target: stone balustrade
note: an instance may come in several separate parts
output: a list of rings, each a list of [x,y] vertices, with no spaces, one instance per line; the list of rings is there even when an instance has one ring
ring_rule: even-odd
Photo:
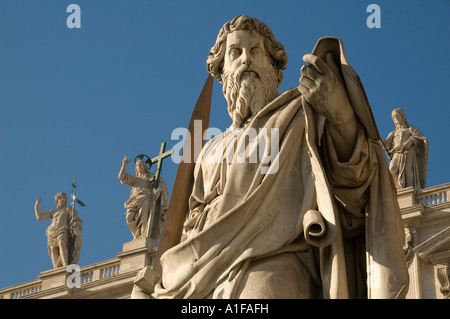
[[[417,203],[420,203],[426,207],[428,207],[449,202],[450,200],[450,183],[446,183],[448,184],[444,184],[424,189],[416,193]]]
[[[14,287],[14,290],[5,293],[4,297],[11,299],[18,299],[41,291],[42,290],[42,286],[40,280],[35,280],[37,281],[33,281],[22,284]],[[0,299],[2,299],[1,295]]]
[[[100,269],[100,279],[114,276],[119,274],[120,267],[120,263],[114,263],[116,264],[109,265],[106,267]]]
[[[9,299],[30,298],[32,294],[35,294],[43,291],[42,287],[51,288],[57,287],[53,284],[48,285],[48,281],[58,277],[63,279],[71,275],[71,272],[68,272],[66,267],[59,267],[61,268],[52,269],[44,272],[39,275],[39,279],[19,285],[11,287],[11,289],[7,288],[0,290],[0,299]],[[120,271],[120,259],[117,258],[80,268],[80,281],[82,285],[105,279],[119,275]],[[67,285],[66,281],[58,280],[61,286]]]
[[[450,203],[450,183],[440,185],[419,190],[415,190],[414,188],[410,187],[398,190],[397,195],[400,208],[413,207],[416,205],[419,205],[426,208],[431,208],[437,205]]]

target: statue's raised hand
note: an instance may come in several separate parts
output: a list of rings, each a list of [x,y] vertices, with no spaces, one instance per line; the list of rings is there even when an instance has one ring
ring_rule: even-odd
[[[326,54],[326,63],[318,57],[311,54],[306,54],[302,59],[309,64],[301,68],[300,86],[299,89],[300,91],[315,110],[328,119],[332,125],[339,125],[342,121],[346,121],[353,113],[343,82],[339,77],[339,72],[331,53]]]
[[[122,161],[123,165],[126,166],[132,161],[128,159],[127,155],[125,155],[124,159]]]
[[[300,86],[298,88],[306,100],[317,112],[325,117],[329,121],[331,132],[339,159],[346,159],[352,152],[356,138],[357,128],[358,122],[350,102],[343,82],[340,77],[340,73],[338,67],[334,61],[332,53],[328,53],[325,58],[326,62],[317,56],[310,54],[306,54],[302,59],[309,64],[301,68]]]

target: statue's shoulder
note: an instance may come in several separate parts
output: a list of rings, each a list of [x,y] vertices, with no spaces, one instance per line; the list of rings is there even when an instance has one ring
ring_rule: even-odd
[[[206,155],[219,144],[220,146],[221,144],[219,143],[223,143],[224,138],[226,137],[229,132],[229,129],[227,129],[227,130],[216,135],[206,142],[204,146],[201,151],[204,156]]]

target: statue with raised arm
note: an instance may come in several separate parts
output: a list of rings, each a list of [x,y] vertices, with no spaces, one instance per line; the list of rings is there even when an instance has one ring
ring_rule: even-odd
[[[77,264],[80,256],[82,236],[82,222],[78,215],[77,211],[72,207],[67,207],[67,194],[60,192],[55,195],[55,203],[57,208],[53,210],[45,210],[40,208],[41,201],[40,197],[36,199],[35,208],[35,212],[37,220],[42,220],[53,219],[50,225],[46,230],[48,250],[54,267],[65,267],[71,264]]]
[[[392,119],[395,125],[396,129],[390,133],[384,142],[391,158],[389,168],[392,174],[396,188],[400,189],[412,186],[416,189],[420,189],[425,188],[427,176],[428,154],[429,143],[427,138],[420,132],[418,128],[410,125],[409,124],[404,110],[400,108],[396,108],[391,113]]]
[[[130,198],[124,204],[126,211],[126,220],[134,239],[142,237],[152,238],[156,242],[159,238],[161,229],[167,209],[168,203],[168,188],[160,176],[158,185],[155,189],[154,182],[155,176],[150,171],[145,160],[140,159],[135,162],[135,166],[136,176],[127,173],[126,170],[131,161],[125,154],[118,177],[121,183],[131,186]],[[150,222],[153,217],[153,223]]]

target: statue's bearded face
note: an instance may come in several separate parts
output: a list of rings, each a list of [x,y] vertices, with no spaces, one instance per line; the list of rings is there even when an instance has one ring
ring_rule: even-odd
[[[277,86],[277,77],[273,66],[264,46],[264,38],[258,31],[238,30],[227,35],[227,40],[222,79],[223,79],[223,92],[228,104],[228,111],[233,120],[234,127],[239,127],[263,108],[266,104],[272,100],[278,95]]]

